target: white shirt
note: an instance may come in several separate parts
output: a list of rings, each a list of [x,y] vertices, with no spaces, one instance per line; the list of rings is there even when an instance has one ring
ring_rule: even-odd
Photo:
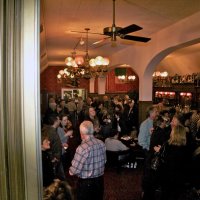
[[[105,142],[106,150],[111,151],[122,151],[130,149],[120,141],[120,140],[112,138],[106,138]]]

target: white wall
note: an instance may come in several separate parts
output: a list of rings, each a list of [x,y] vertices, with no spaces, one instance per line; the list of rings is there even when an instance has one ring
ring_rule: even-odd
[[[140,80],[139,85],[140,92],[139,97],[140,101],[152,101],[152,75],[154,71],[160,62],[168,55],[178,49],[195,44],[200,42],[199,33],[200,20],[199,22],[200,12],[199,12],[177,23],[170,26],[151,36],[152,40],[144,46],[130,47],[126,49],[119,52],[112,56],[111,61],[112,59],[112,65],[116,65],[119,63],[124,63],[128,64],[135,70],[138,75]],[[189,73],[192,70],[189,68],[187,68]],[[188,57],[187,61],[191,60]],[[181,62],[179,62],[179,63],[181,67]],[[184,69],[185,73],[187,71]],[[186,65],[189,66],[189,64]]]

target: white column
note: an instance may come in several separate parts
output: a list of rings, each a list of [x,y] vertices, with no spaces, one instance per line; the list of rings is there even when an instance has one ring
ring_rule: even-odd
[[[89,90],[90,88],[90,93],[94,93],[94,90],[95,78],[91,78],[90,81],[90,87]]]
[[[94,93],[95,91],[95,78],[91,78],[90,80],[89,91],[90,93]]]
[[[99,77],[98,80],[98,94],[105,94],[106,84],[106,77]]]

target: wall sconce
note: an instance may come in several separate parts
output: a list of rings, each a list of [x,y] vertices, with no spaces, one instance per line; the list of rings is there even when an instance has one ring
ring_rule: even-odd
[[[155,77],[167,77],[168,76],[168,72],[166,71],[163,72],[157,71],[155,72],[154,72],[152,76]]]
[[[129,75],[128,78],[129,81],[134,81],[136,78],[137,77],[133,75]]]
[[[125,80],[126,76],[124,75],[121,75],[117,76],[119,80]]]
[[[189,97],[193,95],[190,93],[186,93],[182,92],[181,91],[180,96],[188,96]]]

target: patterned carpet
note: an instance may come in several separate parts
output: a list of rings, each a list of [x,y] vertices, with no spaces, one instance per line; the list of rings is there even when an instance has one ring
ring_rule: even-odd
[[[135,169],[124,169],[119,173],[112,169],[106,169],[104,179],[105,192],[104,193],[104,200],[140,200],[141,198],[141,191],[142,193],[141,186],[142,170],[140,166],[139,168]]]
[[[142,191],[141,187],[143,168],[143,160],[138,160],[138,164],[136,169],[132,169],[122,168],[121,169],[119,174],[116,169],[106,167],[105,173],[104,176],[104,200],[141,200],[141,195]],[[72,187],[74,192],[75,197],[76,195],[76,185],[77,179],[78,178],[69,176],[67,172],[67,180]],[[71,151],[74,155],[78,142],[76,141],[71,144],[70,145],[72,149]],[[143,157],[137,151],[136,153],[139,157]],[[70,156],[73,158],[73,155]]]
[[[117,169],[110,168],[106,168],[104,176],[104,200],[141,200],[141,194],[142,190],[141,190],[142,170],[142,166],[139,165],[136,169],[132,169],[122,168],[119,173],[115,170]],[[72,187],[74,192],[75,197],[76,195],[76,186],[77,178],[75,177],[68,176],[67,179],[69,183]]]

